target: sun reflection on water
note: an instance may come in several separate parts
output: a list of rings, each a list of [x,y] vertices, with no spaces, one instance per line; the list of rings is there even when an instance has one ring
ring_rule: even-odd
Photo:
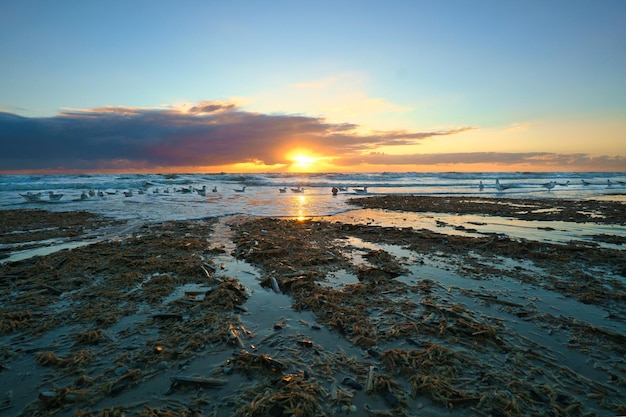
[[[309,201],[309,197],[303,194],[299,195],[294,198],[295,201],[294,205],[296,208],[297,213],[296,220],[299,221],[303,221],[307,219],[305,215],[306,212],[307,214],[307,209]]]

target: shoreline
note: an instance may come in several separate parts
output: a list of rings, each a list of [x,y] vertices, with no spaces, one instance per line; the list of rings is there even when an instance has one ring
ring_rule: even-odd
[[[104,229],[122,231],[113,238],[73,249],[0,265],[2,296],[0,311],[0,385],[13,388],[0,393],[1,408],[6,415],[86,416],[134,415],[142,417],[167,415],[255,416],[278,415],[340,415],[356,406],[357,415],[458,415],[540,415],[559,410],[563,415],[582,416],[589,412],[607,416],[625,413],[626,347],[626,254],[621,250],[578,242],[554,244],[492,234],[463,236],[429,230],[371,224],[326,218],[298,220],[244,217],[212,218],[131,225],[93,215],[13,211],[12,222],[3,221],[2,244],[11,240],[80,239]],[[476,208],[463,202],[474,198],[369,198],[357,202],[377,209],[431,212],[437,202],[439,211],[491,214],[505,210],[527,217],[535,210],[544,219],[572,222],[594,213],[620,228],[625,224],[617,203],[596,202],[575,208],[583,212],[579,217],[567,208],[550,211],[546,201],[524,200],[524,215],[514,200],[497,206],[482,200]],[[8,234],[22,224],[24,234]],[[617,235],[614,245],[625,244]]]

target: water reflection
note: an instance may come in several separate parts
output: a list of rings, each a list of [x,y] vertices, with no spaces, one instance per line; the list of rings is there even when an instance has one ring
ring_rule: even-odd
[[[623,249],[621,245],[598,241],[594,238],[599,235],[612,235],[626,238],[626,228],[616,225],[609,225],[593,223],[577,223],[558,221],[531,221],[492,216],[468,215],[441,213],[418,213],[400,212],[372,209],[359,209],[339,214],[325,218],[331,221],[337,221],[356,224],[363,224],[386,227],[410,227],[416,230],[425,229],[441,233],[464,236],[474,236],[494,233],[505,234],[511,237],[553,243],[567,243],[573,240],[586,242],[603,247],[618,249]]]
[[[302,221],[306,219],[306,215],[309,201],[310,200],[308,196],[307,196],[303,194],[295,197],[294,196],[295,204],[294,202],[294,207],[296,207],[297,214],[296,218],[298,221]]]

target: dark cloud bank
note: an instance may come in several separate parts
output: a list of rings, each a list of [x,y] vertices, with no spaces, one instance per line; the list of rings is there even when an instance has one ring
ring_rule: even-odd
[[[337,156],[332,161],[338,169],[360,164],[378,165],[383,169],[396,165],[427,165],[468,163],[533,164],[544,166],[567,164],[597,165],[597,158],[592,160],[588,155],[565,155],[542,153],[479,153],[388,155],[372,152],[378,147],[416,144],[423,139],[460,133],[473,128],[464,127],[442,131],[422,132],[388,131],[365,135],[356,133],[357,125],[325,123],[324,119],[294,115],[252,113],[240,110],[233,104],[217,102],[203,102],[185,111],[166,109],[145,109],[113,107],[62,113],[50,118],[27,118],[8,113],[0,113],[0,139],[2,146],[0,157],[0,172],[33,170],[86,171],[121,170],[172,170],[178,167],[215,167],[244,162],[251,162],[269,166],[290,163],[285,157],[286,150],[296,147],[308,148],[322,155]],[[606,163],[624,165],[625,160],[606,157]]]

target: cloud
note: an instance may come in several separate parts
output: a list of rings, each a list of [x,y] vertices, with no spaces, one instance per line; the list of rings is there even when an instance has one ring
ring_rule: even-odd
[[[624,156],[593,156],[581,153],[569,154],[534,152],[401,153],[409,149],[414,151],[423,140],[458,135],[478,128],[465,126],[439,130],[417,131],[400,130],[364,132],[359,125],[348,123],[330,123],[324,118],[285,114],[265,114],[246,111],[231,102],[207,101],[181,107],[150,108],[108,107],[89,109],[67,109],[54,117],[28,118],[0,111],[0,141],[4,149],[0,156],[0,172],[31,171],[83,171],[88,172],[111,171],[186,171],[190,166],[210,172],[233,164],[250,163],[262,169],[285,168],[292,164],[287,155],[296,148],[305,149],[331,163],[330,170],[352,170],[365,166],[370,170],[427,169],[461,166],[480,169],[486,164],[507,170],[623,170],[626,160]],[[395,146],[398,154],[391,153]],[[380,153],[383,148],[389,153]]]
[[[398,126],[400,115],[407,115],[413,110],[410,106],[393,103],[381,97],[373,97],[368,93],[369,77],[365,74],[358,72],[346,72],[319,79],[292,84],[273,90],[257,93],[254,108],[263,112],[286,108],[293,109],[298,113],[313,115],[324,115],[324,119],[336,122],[346,122],[357,123],[365,129],[386,129],[391,124]],[[403,126],[410,122],[403,120]]]
[[[395,155],[373,152],[366,155],[357,155],[336,159],[335,163],[343,166],[366,165],[395,166],[430,166],[434,170],[437,165],[444,165],[448,166],[461,165],[516,167],[533,167],[549,171],[555,169],[564,170],[568,167],[572,170],[595,170],[599,167],[603,167],[608,170],[620,171],[626,164],[626,157],[620,156],[593,156],[586,154],[566,154],[543,152],[510,153],[504,152],[480,152]]]
[[[185,108],[153,108],[105,107],[90,109],[68,109],[53,117],[43,118],[28,118],[9,113],[0,113],[0,138],[4,149],[0,157],[1,170],[39,170],[60,168],[70,170],[97,170],[131,168],[150,169],[198,166],[207,167],[252,162],[269,166],[290,163],[285,156],[290,147],[304,147],[323,155],[356,154],[371,151],[382,145],[389,146],[416,144],[425,138],[457,134],[472,128],[464,127],[432,132],[382,131],[365,134],[357,133],[358,125],[346,123],[328,123],[322,118],[294,115],[254,113],[242,110],[232,103],[207,101]]]

